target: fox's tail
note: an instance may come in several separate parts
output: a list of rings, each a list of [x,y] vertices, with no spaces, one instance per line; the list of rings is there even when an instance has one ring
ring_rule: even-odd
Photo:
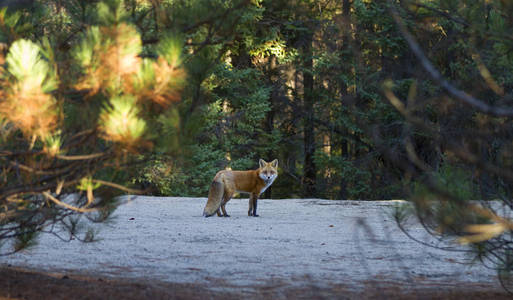
[[[210,187],[208,198],[208,200],[204,209],[203,216],[205,217],[209,217],[215,214],[216,212],[219,208],[221,204],[224,192],[224,186],[222,182],[218,181],[214,180],[216,181],[213,181]]]

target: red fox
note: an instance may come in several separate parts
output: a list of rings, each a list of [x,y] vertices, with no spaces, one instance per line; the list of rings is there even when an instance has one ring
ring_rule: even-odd
[[[261,159],[259,161],[259,168],[255,170],[241,171],[235,171],[227,170],[219,171],[214,178],[209,191],[208,200],[204,209],[203,216],[210,217],[215,213],[219,216],[229,217],[225,209],[225,205],[232,197],[235,192],[250,194],[248,216],[258,217],[257,210],[257,202],[258,198],[274,181],[278,174],[277,170],[278,160],[276,159],[269,163]]]

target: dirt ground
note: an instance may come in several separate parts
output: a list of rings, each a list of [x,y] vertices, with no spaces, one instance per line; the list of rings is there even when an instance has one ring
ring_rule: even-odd
[[[502,290],[490,289],[485,286],[477,284],[466,284],[459,287],[449,287],[441,288],[422,281],[413,287],[395,282],[368,282],[365,289],[356,292],[347,286],[337,285],[321,288],[314,285],[304,285],[300,287],[293,287],[277,282],[267,285],[260,286],[256,289],[235,291],[230,287],[225,291],[212,291],[209,287],[201,284],[174,283],[155,281],[143,281],[131,279],[114,279],[58,273],[38,272],[9,267],[0,268],[0,299],[16,300],[20,299],[33,300],[106,299],[124,299],[128,300],[143,299],[259,299],[405,299],[463,299],[467,300],[480,299],[512,299],[511,295]],[[223,282],[219,286],[223,289]]]

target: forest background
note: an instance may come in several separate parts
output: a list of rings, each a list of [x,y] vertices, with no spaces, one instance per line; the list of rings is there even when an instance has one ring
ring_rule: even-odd
[[[429,59],[445,78],[461,89],[494,105],[508,104],[511,99],[511,72],[510,5],[505,1],[162,1],[122,1],[122,15],[102,22],[97,7],[98,1],[4,1],[11,8],[2,14],[1,38],[5,51],[14,40],[21,38],[48,44],[59,64],[64,64],[88,27],[103,22],[127,22],[135,27],[141,38],[141,57],[156,57],[158,43],[170,35],[182,47],[183,84],[172,100],[176,102],[157,112],[161,116],[146,129],[153,136],[154,148],[139,153],[144,156],[144,167],[139,164],[124,176],[109,179],[136,187],[151,188],[152,194],[182,196],[205,196],[214,173],[223,168],[254,169],[259,158],[280,160],[280,178],[264,196],[273,198],[312,197],[334,199],[383,199],[406,198],[418,189],[423,176],[416,166],[409,168],[393,162],[408,163],[408,147],[442,181],[456,181],[471,199],[492,199],[509,192],[512,186],[494,178],[494,174],[477,170],[475,165],[463,163],[443,141],[451,140],[487,162],[509,164],[511,145],[507,131],[500,136],[484,133],[466,138],[465,132],[491,128],[505,119],[489,117],[451,98],[423,68],[418,58],[410,50],[393,17],[391,6],[398,13]],[[393,91],[431,130],[412,127],[386,97],[387,91]],[[84,111],[66,111],[66,119],[95,123],[99,116],[80,117]],[[89,95],[74,93],[72,101],[81,101]]]

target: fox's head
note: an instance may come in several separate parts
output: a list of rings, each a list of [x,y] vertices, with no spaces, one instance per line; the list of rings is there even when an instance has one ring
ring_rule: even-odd
[[[278,160],[276,159],[271,162],[267,162],[260,158],[259,163],[259,177],[263,180],[267,182],[271,181],[272,182],[276,178],[278,174],[277,169],[278,164]]]

